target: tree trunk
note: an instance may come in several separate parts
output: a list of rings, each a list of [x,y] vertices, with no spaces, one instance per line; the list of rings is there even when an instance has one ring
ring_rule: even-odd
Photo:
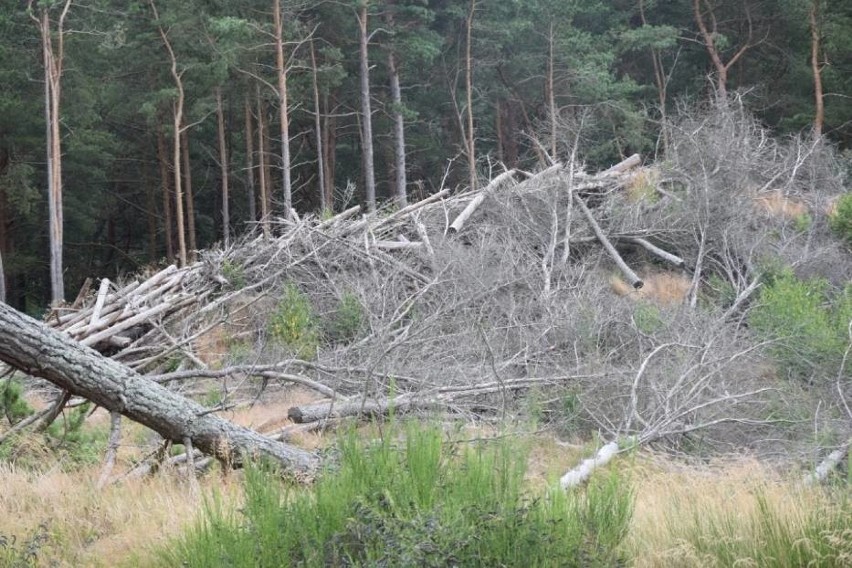
[[[31,18],[39,28],[42,45],[45,85],[46,148],[48,173],[48,204],[49,220],[51,301],[55,305],[64,301],[63,259],[63,212],[60,119],[61,80],[63,72],[64,50],[64,25],[72,0],[65,0],[56,27],[56,44],[54,48],[52,24],[49,13],[49,7],[42,7],[39,18],[33,12],[33,0],[29,0],[27,7]]]
[[[555,98],[554,79],[554,31],[552,22],[549,27],[547,73],[546,92],[548,103],[550,119],[550,143],[550,156],[552,160],[556,161],[557,157],[557,111]]]
[[[369,76],[367,6],[368,0],[362,0],[358,15],[359,31],[359,42],[360,84],[363,160],[366,200],[369,212],[376,211],[376,192],[372,135],[372,122],[370,92]]]
[[[183,175],[185,191],[185,198],[188,244],[190,257],[195,260],[195,251],[198,250],[196,234],[196,228],[194,206],[194,199],[192,183],[192,174],[190,160],[188,130],[184,130],[181,136],[183,169]]]
[[[181,172],[181,150],[180,135],[182,131],[185,96],[182,79],[182,72],[178,72],[177,59],[167,34],[160,22],[156,6],[153,0],[149,0],[160,35],[169,56],[170,64],[170,72],[177,90],[177,97],[173,104],[173,159],[174,173],[175,210],[178,244],[178,255],[180,266],[187,266],[187,256],[186,235],[184,221],[184,211]]]
[[[472,96],[473,81],[472,76],[473,71],[472,68],[473,63],[471,51],[472,49],[472,26],[473,18],[476,6],[476,0],[470,0],[469,11],[466,24],[466,56],[465,64],[466,76],[467,120],[467,141],[466,139],[469,173],[469,185],[471,190],[476,190],[477,184],[475,146],[474,125],[473,119]]]
[[[5,303],[6,301],[5,271],[3,265],[2,249],[0,249],[0,304]]]
[[[210,414],[205,408],[138,374],[117,362],[107,358],[39,322],[0,303],[0,360],[27,374],[43,378],[74,395],[83,397],[112,412],[117,412],[156,431],[166,439],[180,444],[189,439],[196,448],[232,466],[240,466],[247,457],[260,456],[272,458],[289,470],[299,473],[311,473],[318,464],[316,456],[303,450],[275,441]]]
[[[310,43],[310,50],[312,70],[312,82],[314,105],[314,125],[316,145],[317,159],[318,186],[320,201],[320,209],[322,213],[333,211],[333,206],[326,197],[325,168],[323,150],[323,136],[322,127],[317,65],[315,51],[314,40],[312,39]]]
[[[256,89],[258,121],[258,150],[259,170],[260,192],[261,214],[261,223],[263,232],[265,237],[269,238],[271,234],[270,223],[269,172],[266,157],[266,132],[264,116],[265,112],[263,102],[261,98],[259,85]]]
[[[727,97],[728,71],[742,56],[752,46],[751,42],[753,30],[750,15],[746,10],[748,25],[748,38],[744,43],[726,63],[722,59],[722,55],[716,43],[716,39],[718,36],[717,21],[711,5],[705,0],[693,0],[693,15],[708,54],[716,71],[716,90],[717,102],[722,106],[727,106]],[[707,6],[707,11],[711,25],[709,29],[701,6],[702,2]]]
[[[171,261],[174,257],[174,253],[172,207],[172,194],[170,184],[170,177],[168,171],[168,161],[165,136],[161,125],[158,125],[157,136],[157,146],[160,174],[162,186],[162,198],[164,229],[164,235],[167,260]]]
[[[157,227],[156,204],[156,187],[149,176],[149,172],[147,168],[142,168],[142,180],[143,184],[146,189],[146,200],[148,241],[147,245],[148,251],[148,259],[149,263],[154,263],[157,258]]]
[[[824,103],[821,70],[819,59],[820,47],[820,35],[819,18],[820,0],[812,0],[809,11],[809,17],[811,36],[811,64],[814,80],[815,113],[814,120],[814,137],[819,138],[822,134],[824,123]]]
[[[273,0],[276,54],[279,106],[279,121],[281,141],[281,148],[285,218],[289,219],[291,215],[292,203],[292,193],[290,165],[288,97],[287,86],[287,68],[284,55],[283,34],[283,29],[280,0]]]
[[[218,139],[220,166],[222,206],[223,241],[226,249],[230,244],[230,223],[229,200],[229,172],[227,146],[225,135],[225,129],[224,112],[222,98],[221,87],[216,86],[215,93],[217,108]]]
[[[326,92],[323,98],[324,102],[325,116],[323,122],[323,135],[324,139],[323,146],[325,153],[324,166],[325,164],[325,183],[326,201],[333,210],[334,204],[334,189],[336,145],[336,117],[330,116],[329,97]]]
[[[7,251],[9,240],[7,234],[9,207],[5,189],[0,185],[0,303],[5,303],[7,298],[5,272],[3,266],[3,253]],[[5,170],[9,163],[10,159],[9,153],[4,149],[0,149],[0,177],[4,174]]]
[[[395,195],[397,204],[400,208],[407,205],[407,194],[405,136],[399,72],[394,54],[391,50],[388,55],[388,63],[395,130],[394,134],[395,140]]]
[[[247,181],[246,185],[248,204],[248,216],[251,224],[257,221],[255,186],[254,155],[254,143],[253,120],[250,100],[248,94],[246,94],[244,103],[245,125],[246,159]]]

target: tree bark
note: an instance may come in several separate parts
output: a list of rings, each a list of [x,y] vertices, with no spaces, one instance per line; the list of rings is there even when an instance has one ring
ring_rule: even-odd
[[[470,0],[469,11],[466,23],[465,82],[466,87],[467,125],[466,141],[469,172],[469,186],[471,190],[477,189],[474,123],[473,118],[472,97],[473,80],[472,76],[473,72],[472,49],[472,24],[476,6],[476,0]]]
[[[271,234],[270,223],[270,204],[271,202],[269,194],[269,174],[266,153],[266,130],[264,116],[265,111],[262,99],[260,93],[260,89],[257,85],[256,95],[257,99],[258,125],[258,152],[260,191],[261,214],[261,223],[263,232],[265,237],[269,238]]]
[[[550,143],[550,156],[552,160],[557,161],[557,111],[555,98],[554,77],[554,32],[553,23],[551,23],[549,29],[548,45],[547,80],[546,92],[548,103],[550,119]]]
[[[819,60],[820,46],[820,35],[819,18],[820,0],[812,0],[809,10],[809,17],[811,36],[811,64],[814,80],[815,113],[814,120],[814,134],[815,138],[819,138],[822,134],[824,123],[824,104],[823,89],[821,73],[821,68]]]
[[[318,72],[315,51],[314,40],[312,39],[310,43],[310,51],[312,70],[312,83],[314,107],[314,125],[316,146],[317,160],[318,185],[320,201],[320,209],[322,213],[333,211],[333,204],[328,202],[326,192],[324,155],[323,150],[323,138],[320,101],[318,81]]]
[[[707,0],[693,0],[693,15],[708,54],[716,71],[716,90],[717,102],[722,106],[727,106],[727,95],[728,71],[744,54],[752,45],[752,25],[750,14],[746,11],[748,26],[748,37],[746,41],[727,62],[724,62],[716,42],[718,36],[717,21],[711,5]],[[702,2],[707,8],[707,15],[710,21],[709,29],[702,8]]]
[[[167,260],[171,261],[174,257],[174,253],[172,207],[172,195],[168,170],[169,169],[165,136],[162,126],[158,124],[157,137],[157,146],[160,174],[162,186],[162,199],[164,230],[164,236]]]
[[[184,211],[181,172],[181,150],[180,135],[182,130],[185,99],[185,94],[182,79],[182,72],[178,72],[177,58],[167,34],[161,25],[157,9],[153,0],[149,0],[158,29],[159,34],[168,53],[170,64],[170,72],[177,90],[177,97],[173,104],[173,154],[175,205],[175,220],[177,228],[179,262],[181,267],[187,266],[187,257],[186,234],[184,222]]]
[[[281,144],[282,172],[285,214],[285,218],[289,219],[291,215],[292,203],[292,191],[290,167],[289,128],[289,116],[287,82],[287,67],[285,59],[283,39],[283,29],[280,0],[273,0],[273,14],[275,33],[276,58],[279,106],[279,120]]]
[[[329,99],[328,93],[325,93],[323,97],[325,113],[323,124],[323,147],[325,154],[324,164],[325,166],[325,183],[326,201],[333,210],[334,203],[334,189],[336,145],[336,117],[330,116]]]
[[[5,303],[6,301],[5,270],[4,272],[2,253],[2,249],[0,249],[0,303]]]
[[[194,207],[194,199],[192,183],[192,176],[190,160],[188,130],[184,130],[181,136],[183,169],[182,167],[185,190],[185,200],[187,224],[187,233],[189,250],[189,254],[194,261],[195,253],[198,249],[197,245],[196,230]]]
[[[81,396],[112,412],[117,412],[156,431],[166,439],[180,444],[189,439],[196,448],[232,466],[242,465],[245,459],[254,456],[264,456],[276,460],[289,470],[303,474],[313,472],[318,464],[316,456],[303,450],[270,439],[211,414],[203,407],[138,374],[117,362],[107,358],[39,322],[0,303],[0,360],[25,373],[43,378],[74,395]]]
[[[255,187],[254,145],[253,119],[252,115],[251,104],[248,93],[246,95],[244,104],[245,124],[246,160],[247,179],[246,188],[247,192],[249,221],[253,223],[257,221],[257,217]]]
[[[369,212],[373,212],[376,208],[376,192],[372,135],[372,121],[369,76],[367,8],[368,0],[362,0],[358,14],[359,32],[359,44],[360,86],[363,159],[366,199]]]
[[[63,73],[64,51],[64,24],[70,8],[71,0],[65,0],[59,17],[56,24],[56,45],[54,46],[52,24],[48,6],[42,7],[40,17],[33,14],[33,0],[29,0],[27,8],[31,18],[39,28],[42,45],[45,85],[46,148],[48,172],[48,199],[50,250],[50,276],[52,305],[64,302],[63,255],[63,211],[60,120],[61,78]]]
[[[221,185],[223,242],[226,249],[230,244],[230,224],[229,201],[229,185],[228,181],[229,175],[228,157],[226,140],[225,135],[225,123],[221,87],[217,86],[215,90],[217,109],[218,142],[219,150]]]
[[[404,208],[408,203],[407,193],[405,136],[399,72],[393,50],[388,55],[388,65],[390,77],[390,85],[395,129],[394,133],[395,145],[395,194],[397,205]]]

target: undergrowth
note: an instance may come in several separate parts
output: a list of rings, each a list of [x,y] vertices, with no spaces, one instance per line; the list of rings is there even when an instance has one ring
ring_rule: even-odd
[[[202,521],[160,553],[159,565],[203,567],[354,566],[616,566],[626,562],[621,551],[632,514],[633,494],[627,483],[616,474],[599,476],[584,491],[568,493],[556,490],[533,496],[524,490],[525,453],[511,440],[464,447],[447,441],[439,429],[413,425],[405,430],[404,440],[386,432],[380,441],[369,444],[350,434],[339,443],[339,466],[325,472],[311,490],[287,485],[269,469],[256,466],[247,469],[244,488],[245,505],[238,513],[226,509],[217,498],[207,502]]]

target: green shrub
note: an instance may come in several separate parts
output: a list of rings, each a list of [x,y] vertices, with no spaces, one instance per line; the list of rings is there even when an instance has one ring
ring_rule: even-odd
[[[828,284],[822,279],[800,280],[788,268],[769,274],[759,297],[759,303],[751,312],[749,322],[753,329],[766,338],[778,340],[771,350],[776,361],[785,368],[791,377],[808,379],[820,376],[833,379],[838,372],[848,340],[847,326],[852,318],[852,285],[834,297],[830,297]]]
[[[643,333],[650,335],[664,328],[665,324],[661,311],[657,306],[647,303],[641,303],[636,306],[633,316],[633,319],[637,329]]]
[[[48,428],[45,433],[46,440],[51,449],[60,454],[73,464],[95,464],[101,461],[108,442],[109,430],[104,426],[86,427],[85,422],[92,407],[88,402],[63,412]]]
[[[356,338],[363,328],[364,322],[364,315],[362,306],[357,296],[351,292],[345,292],[341,297],[335,310],[327,326],[327,336],[332,341],[342,343],[346,343],[351,341]]]
[[[240,290],[246,286],[246,279],[244,270],[242,266],[226,258],[222,265],[222,276],[226,279],[233,289]]]
[[[370,446],[349,435],[339,444],[339,466],[324,473],[311,490],[285,485],[270,472],[258,467],[247,468],[245,484],[245,504],[239,513],[227,512],[217,499],[207,502],[203,520],[161,553],[160,560],[163,566],[213,567],[344,566],[442,567],[447,566],[614,566],[624,563],[620,550],[632,515],[632,492],[617,475],[596,479],[583,491],[567,493],[558,489],[533,498],[522,489],[527,456],[509,441],[460,448],[445,441],[439,428],[411,426],[400,448],[393,443],[394,433],[386,431],[382,440]]]
[[[25,568],[39,566],[39,553],[49,539],[48,528],[44,525],[40,525],[27,539],[18,539],[15,535],[9,536],[0,534],[0,566],[16,568]]]
[[[841,239],[852,247],[852,193],[847,193],[840,198],[837,203],[836,209],[830,218],[830,223],[831,227]]]
[[[18,381],[8,380],[0,387],[3,390],[0,393],[0,408],[2,408],[3,413],[11,426],[31,415],[34,411],[23,397],[23,387]]]
[[[319,344],[319,334],[313,309],[307,296],[302,293],[295,284],[290,282],[285,285],[282,297],[269,322],[269,332],[274,339],[294,352],[297,357],[304,359],[311,359],[316,357]]]

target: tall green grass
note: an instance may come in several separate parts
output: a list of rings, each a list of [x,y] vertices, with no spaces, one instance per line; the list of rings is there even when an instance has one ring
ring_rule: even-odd
[[[215,500],[208,502],[202,520],[161,553],[159,560],[162,566],[214,567],[349,566],[527,566],[617,566],[625,563],[621,550],[632,514],[633,494],[629,486],[616,475],[601,477],[580,492],[551,491],[531,496],[524,488],[526,456],[517,443],[505,440],[486,444],[461,445],[448,442],[438,428],[409,425],[403,437],[386,433],[379,442],[367,443],[351,433],[340,441],[338,466],[325,472],[311,489],[284,484],[274,472],[258,466],[247,468],[245,480],[245,504],[237,513]]]

